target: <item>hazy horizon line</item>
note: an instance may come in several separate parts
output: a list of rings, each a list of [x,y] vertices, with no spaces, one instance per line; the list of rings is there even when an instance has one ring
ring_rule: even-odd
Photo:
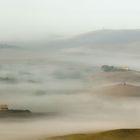
[[[122,28],[118,29],[112,28],[101,28],[103,29],[98,29],[87,31],[82,32],[73,34],[69,33],[71,34],[47,34],[45,39],[45,37],[41,37],[37,36],[39,37],[34,38],[34,37],[29,39],[21,40],[23,39],[11,40],[6,39],[8,40],[0,40],[0,44],[4,44],[15,43],[26,43],[37,42],[44,41],[49,42],[49,41],[68,39],[79,36],[92,33],[94,32],[109,31],[140,31],[140,28],[127,28],[129,29]],[[40,36],[44,36],[42,35],[41,35]]]

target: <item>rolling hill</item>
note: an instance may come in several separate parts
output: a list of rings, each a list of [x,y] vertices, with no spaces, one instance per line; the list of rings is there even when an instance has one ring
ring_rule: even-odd
[[[47,138],[43,140],[139,140],[140,138],[140,129],[117,129],[119,130],[114,130],[97,133],[89,134],[75,134],[71,135],[61,136],[51,138]]]
[[[100,89],[95,92],[99,95],[105,95],[114,96],[118,96],[122,97],[120,96],[131,97],[140,97],[140,86],[138,86],[127,84],[123,83],[125,84],[118,84],[111,86],[107,86]]]

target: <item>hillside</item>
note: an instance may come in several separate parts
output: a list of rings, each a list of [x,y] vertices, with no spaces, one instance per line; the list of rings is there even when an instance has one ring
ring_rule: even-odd
[[[103,132],[91,134],[79,134],[69,135],[56,137],[52,138],[47,138],[43,140],[139,140],[140,138],[140,129],[120,129],[118,130],[114,130]]]
[[[135,71],[131,70],[132,71],[121,71],[105,72],[100,72],[93,75],[92,78],[94,80],[101,81],[99,82],[105,81],[106,83],[108,82],[121,83],[125,82],[130,83],[140,83],[140,72]]]
[[[103,88],[96,91],[97,94],[100,95],[105,95],[114,96],[118,96],[133,97],[140,96],[140,86],[138,86],[127,84],[123,83],[125,84],[115,84],[117,85],[103,87]]]

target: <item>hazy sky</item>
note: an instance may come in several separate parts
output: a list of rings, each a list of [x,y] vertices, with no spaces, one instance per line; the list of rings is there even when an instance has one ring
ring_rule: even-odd
[[[57,35],[72,35],[95,30],[100,29],[122,29],[135,28],[135,29],[140,27],[140,0],[0,0],[0,41],[7,40],[26,40],[31,39],[53,37],[57,37]]]

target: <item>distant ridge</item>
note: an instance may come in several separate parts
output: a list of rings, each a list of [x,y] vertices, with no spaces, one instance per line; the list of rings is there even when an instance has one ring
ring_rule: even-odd
[[[124,45],[129,45],[129,43],[135,44],[136,43],[140,43],[140,29],[122,30],[113,30],[107,29],[109,30],[101,30],[93,31],[86,33],[80,34],[71,38],[67,39],[58,40],[54,41],[54,39],[51,45],[51,41],[49,45],[56,46],[60,47],[60,44],[62,48],[64,46],[62,45],[67,45],[67,47],[80,47],[81,45],[84,46],[92,46],[96,45],[98,46],[102,45],[108,47],[105,45],[118,45],[116,46]],[[56,43],[57,41],[57,45]]]
[[[125,45],[129,43],[140,42],[139,40],[140,38],[140,30],[138,29],[136,30],[99,30],[90,32],[83,34],[80,35],[75,37],[74,39],[73,37],[73,41],[77,42],[77,43],[81,42],[88,45],[105,45],[103,46],[110,45]]]
[[[127,63],[128,59],[133,59],[133,60],[139,57],[140,47],[140,30],[135,30],[99,30],[81,34],[65,39],[59,39],[47,42],[38,46],[42,46],[41,49],[48,50],[46,51],[61,53],[67,56],[69,55],[80,56],[80,57],[84,56],[91,59],[97,63],[96,61],[101,62],[100,64],[101,64],[109,62],[112,62],[109,64],[113,64],[112,61],[114,61],[117,65],[118,63],[117,59],[121,59]],[[116,58],[112,59],[115,54]]]

